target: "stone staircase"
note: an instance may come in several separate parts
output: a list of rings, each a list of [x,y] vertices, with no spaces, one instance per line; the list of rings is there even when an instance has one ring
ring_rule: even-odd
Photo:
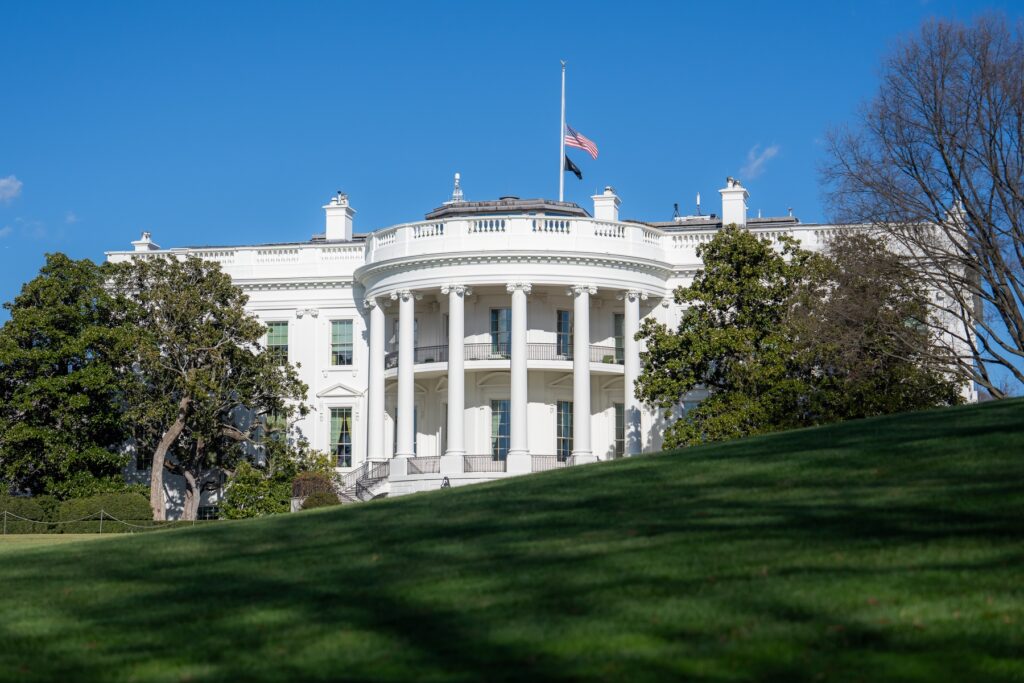
[[[335,487],[340,501],[344,504],[349,504],[363,502],[387,495],[386,487],[390,470],[390,460],[381,462],[365,462],[352,471],[335,479]]]

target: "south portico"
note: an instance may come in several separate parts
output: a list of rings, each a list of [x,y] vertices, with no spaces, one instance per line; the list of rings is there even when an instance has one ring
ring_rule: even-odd
[[[597,284],[512,280],[497,286],[491,278],[481,283],[449,282],[437,286],[371,292],[363,302],[369,318],[368,460],[382,460],[395,456],[392,472],[409,471],[404,459],[433,470],[422,474],[471,475],[481,466],[509,474],[525,473],[570,464],[583,464],[618,455],[634,455],[642,450],[641,410],[632,387],[639,371],[639,344],[634,337],[640,326],[641,302],[649,300],[650,292],[629,288],[601,288]],[[428,423],[437,414],[417,407],[417,387],[434,383],[445,387],[435,392],[423,387],[421,393],[444,401],[444,443],[426,455],[416,447],[417,431],[429,433],[442,427]],[[542,436],[529,433],[531,401],[536,409],[549,404],[566,424],[559,425],[558,435],[571,428],[571,452],[557,449],[555,430],[548,433],[546,448]],[[591,403],[595,393],[604,404],[612,397],[616,430],[621,422],[622,443],[609,446],[605,437],[597,450],[593,447],[594,419]],[[487,444],[478,424],[467,433],[466,416],[507,403],[507,445],[500,441],[505,435],[486,434],[497,443]],[[417,342],[418,330],[429,333],[429,321],[443,324],[442,345]],[[590,309],[596,305],[602,321],[594,326],[602,343],[612,339],[611,345],[593,345]],[[388,429],[384,417],[390,396],[392,401],[393,449],[387,449]],[[482,381],[507,393],[500,401],[486,401]],[[394,348],[387,352],[389,313],[393,312],[391,336]],[[466,307],[469,298],[475,299],[468,333]],[[614,396],[592,382],[617,385]],[[466,378],[471,378],[472,397],[467,405]],[[566,401],[549,401],[547,394],[565,396]],[[498,327],[486,331],[483,325],[499,320]],[[492,457],[498,464],[479,463],[483,457]],[[571,418],[561,414],[566,404],[571,407]],[[488,416],[497,426],[499,417]],[[602,404],[599,415],[610,407]],[[423,459],[437,458],[436,465]]]

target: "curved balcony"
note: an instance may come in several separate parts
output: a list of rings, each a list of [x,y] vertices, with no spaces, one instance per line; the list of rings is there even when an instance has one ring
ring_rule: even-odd
[[[439,255],[449,256],[462,252],[497,251],[560,251],[611,255],[657,261],[664,260],[661,230],[633,223],[605,221],[579,217],[509,215],[451,219],[404,224],[375,232],[366,239],[365,264],[369,265],[400,258]]]
[[[464,361],[509,361],[511,357],[510,344],[505,342],[497,343],[464,343]],[[527,361],[573,361],[573,349],[571,344],[547,343],[527,343]],[[448,363],[448,345],[435,345],[433,346],[419,346],[414,349],[414,365],[438,363]],[[591,345],[589,362],[610,365],[623,365],[622,350],[613,346]],[[396,349],[385,356],[385,369],[390,370],[398,367],[398,353]]]

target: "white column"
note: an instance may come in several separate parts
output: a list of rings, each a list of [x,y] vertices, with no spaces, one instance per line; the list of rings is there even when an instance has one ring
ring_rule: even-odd
[[[597,292],[596,287],[589,285],[576,285],[570,291],[574,295],[573,346],[573,400],[574,404],[573,417],[573,448],[572,455],[576,464],[583,464],[596,461],[591,448],[591,407],[589,318],[590,296]]]
[[[381,303],[374,299],[368,299],[363,303],[370,310],[369,331],[368,405],[367,434],[367,460],[387,459],[384,452],[385,412],[385,317]]]
[[[414,305],[415,301],[413,293],[408,290],[401,290],[392,294],[392,299],[399,299],[398,373],[396,457],[414,457],[414,367],[414,324],[415,318]]]
[[[465,297],[471,293],[470,289],[463,285],[446,285],[441,288],[442,293],[447,294],[449,300],[448,323],[448,391],[447,448],[441,460],[441,474],[461,473],[463,469],[463,458],[465,454],[464,437],[465,385],[464,368],[464,309]]]
[[[640,403],[636,396],[635,383],[640,371],[640,343],[634,339],[639,330],[640,320],[640,301],[648,296],[636,290],[629,290],[624,293],[624,322],[623,326],[624,348],[624,408],[625,456],[638,455],[642,450],[641,416]]]
[[[510,436],[507,468],[509,472],[530,472],[533,468],[528,447],[528,432],[527,428],[528,410],[527,327],[527,295],[531,290],[531,284],[518,282],[507,284],[507,291],[511,293],[510,406]]]

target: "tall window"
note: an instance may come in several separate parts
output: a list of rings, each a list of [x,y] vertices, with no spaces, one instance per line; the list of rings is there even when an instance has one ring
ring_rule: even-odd
[[[352,365],[353,361],[353,320],[335,320],[331,322],[331,364],[335,366],[343,366]]]
[[[556,352],[558,356],[562,356],[570,359],[572,355],[573,333],[573,318],[572,311],[562,310],[557,311],[556,328]]]
[[[615,313],[613,319],[615,355],[615,361],[620,364],[624,363],[624,314]]]
[[[572,452],[573,446],[573,402],[569,401],[557,401],[557,408],[556,441],[556,453],[558,461],[564,461],[568,459]]]
[[[490,323],[491,349],[492,354],[499,354],[507,356],[510,352],[511,318],[511,308],[490,309]]]
[[[615,415],[615,434],[614,451],[616,457],[623,457],[625,448],[625,434],[624,403],[614,403]]]
[[[492,456],[494,460],[505,460],[508,452],[510,435],[509,420],[509,400],[491,400],[491,419],[492,423],[491,432]]]
[[[267,322],[268,331],[267,336],[267,348],[272,357],[280,364],[286,364],[288,361],[288,321]]]
[[[330,409],[331,425],[331,450],[336,459],[335,467],[351,467],[352,463],[352,409],[348,407]]]

